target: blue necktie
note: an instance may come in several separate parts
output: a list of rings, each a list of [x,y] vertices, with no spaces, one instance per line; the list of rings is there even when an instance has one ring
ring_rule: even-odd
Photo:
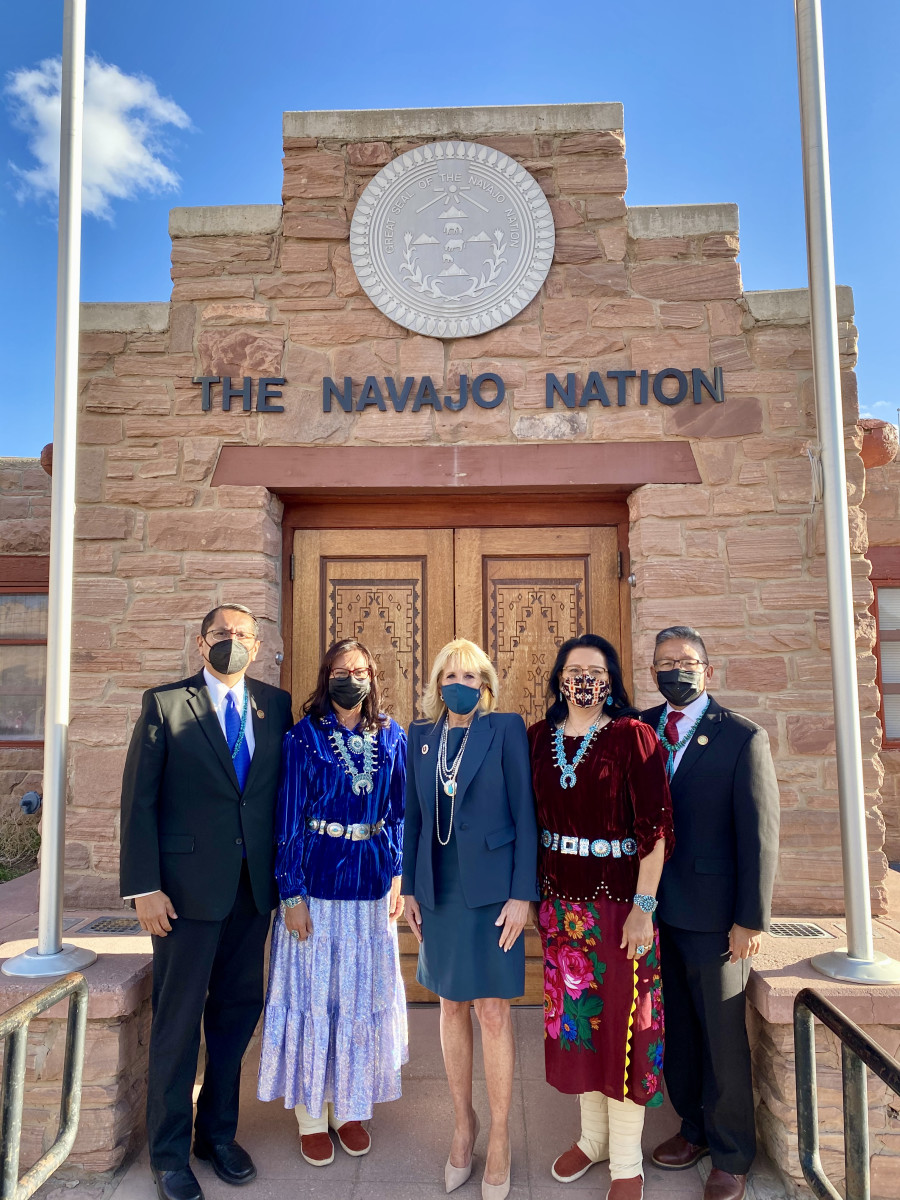
[[[225,728],[227,741],[233,756],[233,762],[240,789],[243,791],[251,763],[251,757],[246,737],[246,730],[239,749],[235,756],[234,749],[240,734],[241,724],[241,716],[238,710],[233,693],[229,690],[226,694],[225,703]]]

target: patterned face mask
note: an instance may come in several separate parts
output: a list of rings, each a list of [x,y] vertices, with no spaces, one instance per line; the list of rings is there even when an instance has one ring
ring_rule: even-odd
[[[570,678],[563,679],[561,689],[565,698],[578,707],[589,708],[602,703],[609,694],[609,681],[605,679],[596,679],[587,673]]]

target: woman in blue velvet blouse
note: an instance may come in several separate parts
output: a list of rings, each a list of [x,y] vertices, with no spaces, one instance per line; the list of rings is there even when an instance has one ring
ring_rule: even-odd
[[[380,713],[376,664],[368,648],[354,639],[344,639],[328,649],[303,717],[285,737],[277,822],[276,877],[282,902],[273,929],[258,1095],[263,1101],[282,1097],[298,1118],[301,1155],[314,1166],[325,1166],[335,1158],[328,1127],[333,1128],[343,1149],[353,1156],[367,1153],[372,1142],[361,1122],[372,1117],[372,1104],[400,1098],[400,1068],[408,1059],[405,995],[400,973],[396,923],[403,909],[400,886],[406,763],[406,734],[394,721]]]

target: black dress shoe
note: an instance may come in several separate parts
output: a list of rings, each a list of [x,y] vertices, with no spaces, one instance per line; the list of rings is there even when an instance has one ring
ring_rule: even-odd
[[[257,1171],[249,1154],[235,1141],[214,1145],[195,1139],[193,1152],[198,1159],[209,1162],[217,1176],[226,1183],[234,1185],[246,1184],[256,1178]]]
[[[160,1170],[150,1168],[156,1184],[156,1188],[159,1200],[203,1200],[203,1193],[198,1181],[190,1167],[186,1167],[175,1170]]]

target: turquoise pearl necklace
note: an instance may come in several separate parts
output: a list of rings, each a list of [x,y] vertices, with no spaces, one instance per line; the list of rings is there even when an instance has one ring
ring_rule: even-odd
[[[248,712],[248,692],[245,684],[243,698],[240,729],[234,747],[231,752],[232,762],[236,761],[237,756],[244,742]]]
[[[706,702],[695,721],[678,742],[672,745],[665,736],[664,730],[668,709],[664,706],[659,721],[657,731],[660,742],[667,755],[666,764],[666,771],[667,777],[670,781],[674,773],[674,759],[676,754],[688,744],[709,706],[709,696],[707,695]]]

